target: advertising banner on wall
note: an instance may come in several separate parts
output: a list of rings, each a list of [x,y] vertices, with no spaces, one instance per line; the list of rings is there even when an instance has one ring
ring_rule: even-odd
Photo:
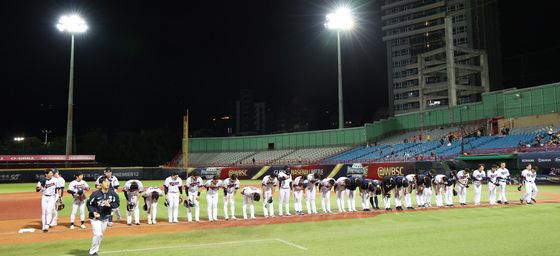
[[[403,176],[416,173],[415,167],[413,162],[392,162],[390,163],[380,163],[364,164],[365,172],[365,178],[372,179],[376,179],[380,180],[387,176]]]

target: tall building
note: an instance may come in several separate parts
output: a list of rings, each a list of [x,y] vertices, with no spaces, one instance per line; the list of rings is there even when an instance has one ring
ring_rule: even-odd
[[[266,124],[267,119],[266,114],[266,106],[264,102],[256,102],[255,97],[255,93],[253,90],[243,89],[240,92],[240,99],[236,103],[236,134],[240,135],[245,134],[262,134],[266,133],[267,129]]]
[[[433,52],[438,49],[445,49],[446,45],[445,28],[445,20],[447,16],[451,17],[453,46],[459,48],[484,50],[490,90],[502,89],[502,77],[497,0],[385,0],[381,8],[383,15],[381,19],[383,24],[382,29],[384,33],[383,41],[386,43],[388,67],[389,109],[391,115],[415,111],[432,107],[447,106],[450,100],[445,93],[439,96],[423,97],[421,91],[425,83],[444,83],[447,75],[443,72],[438,76],[426,76],[423,86],[420,80],[418,60],[419,55]],[[467,90],[468,93],[457,92],[457,105],[480,100],[480,93],[485,90]],[[473,85],[471,80],[479,75],[466,72],[457,72],[456,81],[458,88],[466,88]]]

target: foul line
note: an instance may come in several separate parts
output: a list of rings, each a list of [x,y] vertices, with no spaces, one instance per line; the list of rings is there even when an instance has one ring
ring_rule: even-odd
[[[136,249],[122,250],[108,251],[104,251],[101,253],[106,254],[119,253],[126,252],[130,252],[147,251],[151,250],[170,249],[180,248],[197,247],[209,246],[222,245],[240,244],[247,243],[252,243],[270,241],[276,241],[276,239],[264,239],[260,240],[245,240],[229,242],[215,243],[193,244],[177,246],[157,247],[146,248]]]
[[[297,248],[303,250],[308,250],[307,248],[290,242],[282,239],[277,238],[276,240],[275,238],[275,240],[280,242]]]

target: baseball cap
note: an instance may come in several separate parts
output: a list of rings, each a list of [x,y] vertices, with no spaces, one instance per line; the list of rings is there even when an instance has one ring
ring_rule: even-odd
[[[53,175],[54,174],[59,173],[59,170],[55,168],[52,168]]]
[[[112,171],[111,167],[107,167],[104,171],[105,173],[108,172],[112,172]]]

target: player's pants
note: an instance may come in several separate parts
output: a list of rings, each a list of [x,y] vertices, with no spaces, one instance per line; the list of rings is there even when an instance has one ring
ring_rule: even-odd
[[[107,227],[108,221],[107,219],[103,220],[99,220],[91,219],[91,224],[93,233],[92,244],[91,249],[90,247],[89,254],[91,255],[97,253],[99,250],[100,245],[103,237],[103,233],[104,233]]]
[[[293,192],[294,196],[294,208],[296,212],[303,212],[302,203],[303,194],[303,190],[298,190],[300,191],[295,191]]]
[[[496,203],[496,193],[497,187],[495,183],[490,182],[488,183],[489,195],[489,202],[491,205],[495,205]]]
[[[382,197],[384,205],[385,210],[386,209],[390,209],[391,207],[391,199],[390,195],[386,195],[385,193],[382,193]]]
[[[362,210],[369,209],[369,198],[370,194],[368,190],[364,190],[360,189],[360,193],[361,199]]]
[[[482,185],[480,181],[473,181],[474,195],[474,204],[476,205],[480,205],[481,197]]]
[[[134,208],[130,211],[128,210],[126,211],[127,223],[127,224],[131,224],[132,222],[132,216],[134,213],[134,219],[135,223],[140,223],[140,213],[138,204],[135,204]],[[136,202],[137,200],[137,196],[133,196],[129,198],[129,202]]]
[[[501,181],[497,184],[499,184],[499,191],[498,200],[503,202],[507,202],[506,193],[506,181]]]
[[[321,190],[320,192],[322,209],[324,213],[331,213],[330,200],[330,189],[328,190]]]
[[[404,187],[395,187],[394,191],[395,195],[394,194],[395,206],[397,207],[401,207],[402,209],[402,203],[404,196],[406,188]]]
[[[424,203],[426,207],[431,207],[432,197],[432,188],[431,186],[429,187],[425,187],[423,192],[424,198]]]
[[[351,190],[347,189],[346,191],[347,201],[349,211],[357,211],[356,208],[356,204],[355,199],[357,191],[355,190]]]
[[[339,191],[340,190],[336,190],[335,192],[338,209],[339,213],[345,212],[344,206],[345,194],[345,190]]]
[[[235,218],[235,205],[234,207],[235,201],[234,194],[230,194],[228,192],[224,198],[224,204],[223,202],[224,208],[224,216],[226,220],[229,219],[228,212],[228,205],[229,203],[231,214],[231,218]]]
[[[412,207],[412,190],[413,192],[412,186],[410,183],[409,186],[405,189],[404,202],[406,208]]]
[[[454,187],[452,185],[450,186],[445,186],[445,202],[447,206],[449,206],[453,205],[453,191]]]
[[[43,195],[42,198],[41,209],[42,207],[42,228],[45,229],[46,225],[50,225],[52,221],[53,215],[53,211],[55,211],[56,195],[51,196],[47,196]]]
[[[536,196],[538,192],[537,186],[536,186],[535,182],[530,181],[532,182],[525,181],[525,191],[524,195],[522,199],[526,200],[527,203],[530,203],[532,198],[533,199],[537,197]]]
[[[207,204],[207,209],[208,217],[209,221],[217,221],[217,209],[218,201],[219,195],[218,197],[218,192],[217,192],[213,194],[206,194]]]
[[[279,209],[279,214],[280,216],[283,215],[283,203],[285,203],[285,211],[287,215],[290,215],[289,210],[290,191],[290,189],[288,188],[280,188],[279,191],[279,201],[278,205]]]
[[[263,202],[263,208],[264,216],[267,217],[274,217],[274,210],[273,203],[268,203],[269,198],[272,198],[272,190],[267,190],[269,191],[263,191],[264,196],[263,199],[262,204]]]
[[[456,186],[457,186],[459,201],[459,203],[464,204],[466,204],[467,190],[466,185],[460,184],[462,183],[457,183]]]
[[[254,201],[252,193],[250,196],[243,195],[242,197],[243,199],[243,218],[246,219],[247,219],[247,206],[249,206],[250,210],[250,218],[253,219],[255,218],[254,212]],[[264,208],[263,209],[266,213],[266,209]]]
[[[148,224],[156,224],[157,210],[158,201],[157,200],[153,200],[149,199],[147,200],[146,200],[148,215]]]
[[[436,199],[436,207],[443,207],[443,186],[445,185],[439,184],[434,184],[434,191]]]
[[[417,187],[416,192],[416,196],[417,206],[419,207],[423,207],[425,204],[424,188],[422,184],[422,187]]]
[[[189,192],[189,199],[193,202],[194,206],[195,216],[195,221],[199,221],[200,211],[200,205],[198,197],[198,192],[196,191],[192,192]],[[187,207],[187,221],[190,222],[192,221],[192,209],[191,207]]]
[[[170,192],[167,194],[168,204],[168,218],[170,223],[174,222],[178,222],[179,196],[180,198],[180,196],[178,192]]]
[[[309,215],[313,213],[315,214],[317,213],[316,204],[316,193],[315,186],[312,186],[314,187],[310,190],[308,189],[304,190],[306,191],[306,207]]]
[[[112,213],[108,220],[109,223],[112,223],[113,219],[113,213],[116,213],[117,219],[118,222],[121,218],[121,214],[119,208],[114,208],[113,210],[112,208]]]
[[[70,219],[71,224],[74,224],[75,219],[75,215],[76,215],[79,208],[80,212],[80,220],[83,222],[85,219],[85,205],[86,205],[85,201],[78,200],[74,200],[72,204],[72,210],[71,214]]]
[[[52,226],[56,226],[58,222],[58,210],[56,208],[57,204],[57,200],[55,200],[55,205],[54,203],[53,208],[52,215],[53,213],[52,219],[50,225]]]

